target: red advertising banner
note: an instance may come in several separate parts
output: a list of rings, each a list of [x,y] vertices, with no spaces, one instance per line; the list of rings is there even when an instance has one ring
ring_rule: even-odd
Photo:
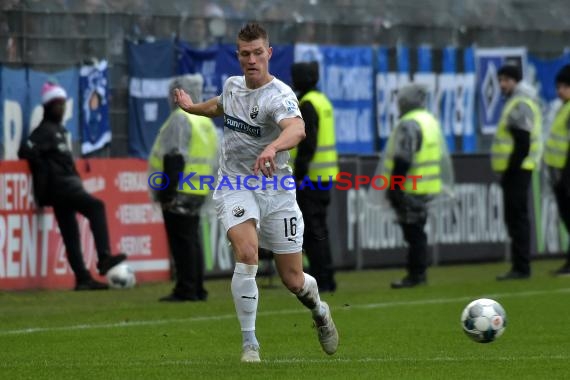
[[[36,209],[32,192],[32,179],[26,161],[0,161],[0,289],[42,289],[73,288],[74,276],[67,262],[65,250],[57,224],[51,208]],[[113,253],[123,252],[128,255],[127,263],[134,269],[138,283],[168,280],[170,276],[168,247],[160,209],[150,202],[147,187],[147,164],[144,160],[132,159],[93,159],[76,161],[76,165],[87,191],[105,202],[112,249]],[[88,220],[78,214],[84,261],[94,277],[99,278],[96,269],[97,257]]]

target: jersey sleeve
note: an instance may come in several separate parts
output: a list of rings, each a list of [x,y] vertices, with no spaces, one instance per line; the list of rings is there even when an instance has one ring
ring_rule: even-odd
[[[278,123],[282,120],[288,118],[293,118],[297,117],[302,118],[301,113],[299,107],[298,101],[294,93],[290,89],[286,92],[273,98],[270,104],[270,114],[275,123]]]

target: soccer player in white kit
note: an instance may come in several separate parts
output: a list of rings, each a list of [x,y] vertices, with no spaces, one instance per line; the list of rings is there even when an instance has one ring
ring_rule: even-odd
[[[327,303],[320,300],[317,283],[313,277],[303,272],[302,253],[304,222],[295,198],[294,179],[290,177],[293,186],[285,185],[282,178],[293,175],[288,163],[289,155],[288,150],[296,146],[305,136],[305,129],[296,97],[292,89],[269,73],[268,67],[272,52],[266,30],[257,23],[249,23],[240,30],[237,39],[237,55],[244,75],[230,77],[226,81],[221,95],[201,103],[194,104],[189,96],[181,89],[174,89],[174,100],[185,112],[210,117],[224,116],[224,134],[218,179],[214,195],[218,216],[225,228],[233,249],[236,263],[231,285],[232,294],[243,337],[241,362],[260,362],[259,345],[255,333],[255,324],[258,301],[258,289],[255,279],[258,267],[258,246],[273,251],[277,270],[284,285],[311,311],[322,349],[329,355],[336,353],[339,337]],[[263,182],[250,177],[251,181],[244,181],[245,177],[263,175]]]

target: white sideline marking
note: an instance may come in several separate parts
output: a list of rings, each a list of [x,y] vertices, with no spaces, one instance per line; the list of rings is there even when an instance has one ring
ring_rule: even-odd
[[[86,324],[56,327],[34,327],[21,329],[7,330],[0,330],[0,336],[26,334],[46,332],[97,329],[144,326],[152,326],[176,323],[187,323],[207,321],[231,319],[236,318],[235,313],[222,315],[185,318],[169,319],[138,321],[128,321],[116,323],[100,324]],[[354,305],[347,307],[354,309],[363,309],[384,308],[402,306],[409,306],[463,302],[472,300],[473,296],[465,297],[430,299],[409,301],[401,301]],[[522,297],[554,293],[570,293],[570,288],[562,288],[558,289],[517,292],[515,293],[501,293],[484,295],[487,298],[516,297]],[[262,312],[258,312],[258,316],[284,315],[306,313],[305,308],[301,308]],[[338,311],[345,309],[345,307],[331,308]]]
[[[414,357],[381,357],[375,358],[371,357],[365,358],[336,358],[314,359],[300,358],[266,359],[262,359],[262,363],[281,364],[323,364],[346,363],[380,363],[411,362],[415,363],[420,362],[458,362],[481,361],[481,357],[467,357],[463,356],[457,357],[447,357],[422,358]],[[492,362],[519,362],[527,360],[563,360],[568,360],[570,357],[569,355],[536,355],[534,356],[502,356],[485,357],[485,361]],[[183,365],[212,364],[214,365],[219,364],[219,361],[191,360],[184,360],[180,361],[165,361],[161,364],[168,365]]]

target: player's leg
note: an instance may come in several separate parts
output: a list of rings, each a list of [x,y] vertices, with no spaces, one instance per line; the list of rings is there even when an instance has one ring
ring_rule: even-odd
[[[303,245],[304,223],[303,216],[295,200],[294,194],[287,193],[269,197],[260,196],[258,201],[265,214],[261,222],[260,237],[262,247],[267,248],[275,253],[274,257],[277,270],[283,283],[312,313],[318,332],[319,340],[324,351],[329,354],[335,353],[338,345],[338,333],[332,319],[328,305],[321,301],[316,280],[310,275],[303,272],[302,257],[301,250]]]
[[[242,333],[243,342],[242,346],[243,348],[242,361],[247,362],[256,362],[260,360],[259,355],[259,345],[255,333],[255,325],[259,294],[256,282],[256,275],[258,267],[257,246],[257,233],[254,218],[233,227],[228,230],[228,237],[232,245],[236,262],[231,284],[231,290]]]
[[[332,318],[328,304],[325,302],[321,301],[316,280],[310,275],[303,272],[302,261],[302,255],[300,251],[296,253],[287,254],[281,253],[275,254],[275,261],[277,270],[281,278],[283,283],[291,292],[295,294],[301,303],[311,311],[313,319],[317,328],[319,340],[323,349],[327,354],[331,355],[336,352],[338,345],[338,333]]]
[[[251,192],[234,191],[215,201],[218,215],[226,230],[228,238],[232,246],[236,262],[231,284],[231,290],[242,333],[243,342],[242,347],[242,362],[260,362],[259,345],[255,333],[255,325],[259,294],[256,282],[256,275],[258,267],[258,240],[256,223],[259,218],[259,210]]]

